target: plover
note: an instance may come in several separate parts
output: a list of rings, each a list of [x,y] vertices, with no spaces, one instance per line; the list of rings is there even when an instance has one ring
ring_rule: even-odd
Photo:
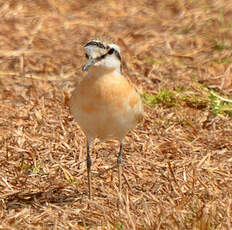
[[[91,167],[92,163],[90,153],[90,144],[95,138],[99,138],[100,140],[113,139],[119,140],[120,144],[120,148],[117,160],[119,180],[119,191],[121,194],[122,179],[121,181],[122,169],[122,159],[124,138],[127,134],[129,130],[133,129],[143,118],[143,105],[139,94],[131,82],[122,75],[122,69],[120,49],[116,44],[107,44],[99,40],[90,40],[84,47],[85,53],[87,60],[86,64],[82,68],[83,71],[88,71],[87,75],[83,79],[76,87],[70,99],[70,111],[86,136],[87,140],[87,171],[89,191],[89,198],[91,199],[92,195],[91,174]]]

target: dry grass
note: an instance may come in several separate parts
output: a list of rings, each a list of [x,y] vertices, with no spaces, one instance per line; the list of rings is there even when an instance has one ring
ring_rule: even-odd
[[[232,229],[232,129],[231,106],[232,78],[232,0],[173,0],[155,1],[151,0],[131,1],[127,0],[111,1],[42,0],[30,1],[1,0],[0,8],[0,145],[0,229],[163,229],[192,229],[197,230]],[[140,89],[146,105],[146,115],[144,123],[128,135],[125,148],[123,193],[122,204],[118,203],[117,185],[118,181],[115,165],[119,145],[115,142],[97,142],[93,154],[93,181],[94,201],[88,201],[85,156],[85,138],[77,125],[73,120],[66,105],[75,80],[80,80],[83,76],[79,68],[84,62],[82,45],[88,40],[101,35],[109,35],[121,46],[124,63],[124,72]]]

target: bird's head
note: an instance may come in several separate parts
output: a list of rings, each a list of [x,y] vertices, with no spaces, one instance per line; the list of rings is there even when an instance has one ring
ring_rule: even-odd
[[[85,55],[87,59],[87,61],[81,70],[86,71],[93,66],[95,67],[99,67],[108,69],[113,71],[115,70],[119,72],[121,72],[121,62],[120,49],[117,45],[113,44],[105,44],[102,42],[98,40],[90,40],[84,47],[85,51]]]

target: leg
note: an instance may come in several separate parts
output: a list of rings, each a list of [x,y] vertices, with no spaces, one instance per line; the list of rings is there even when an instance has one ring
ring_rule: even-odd
[[[121,182],[122,168],[122,158],[123,148],[123,144],[121,140],[120,143],[120,149],[119,154],[117,159],[118,169],[119,186],[119,192],[121,195],[122,180]]]
[[[91,177],[91,167],[92,163],[90,153],[90,142],[87,138],[87,173],[88,181],[89,197],[90,201],[92,198],[92,192]]]

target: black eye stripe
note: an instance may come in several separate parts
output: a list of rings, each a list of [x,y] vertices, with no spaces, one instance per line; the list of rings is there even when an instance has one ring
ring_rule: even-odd
[[[93,41],[88,42],[85,46],[85,47],[90,46],[96,46],[100,48],[107,49],[108,45],[106,48],[101,42]]]
[[[118,51],[112,48],[108,51],[108,52],[104,54],[99,57],[96,58],[96,60],[97,62],[103,59],[108,55],[110,54],[110,55],[114,52],[117,58],[121,61],[121,57]]]

